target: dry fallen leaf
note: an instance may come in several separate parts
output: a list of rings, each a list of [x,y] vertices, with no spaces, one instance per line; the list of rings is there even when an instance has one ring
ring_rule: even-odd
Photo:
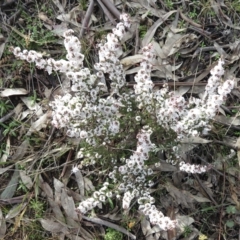
[[[20,173],[20,177],[24,185],[29,189],[31,189],[33,185],[33,182],[31,178],[27,175],[26,171],[21,170],[19,171]]]
[[[27,203],[22,203],[17,205],[16,205],[11,209],[10,210],[6,216],[5,219],[8,220],[9,220],[15,217],[26,207]]]
[[[20,88],[11,88],[9,89],[5,89],[0,93],[0,97],[7,97],[15,95],[24,95],[28,94],[28,91],[26,89]]]
[[[1,194],[0,197],[0,199],[5,199],[12,198],[14,195],[16,191],[18,185],[19,179],[19,171],[16,166],[14,167],[16,168],[12,176],[11,177],[11,178],[4,190]]]
[[[41,224],[44,229],[53,233],[61,233],[61,232],[65,234],[69,234],[68,228],[62,224],[51,219],[40,219],[40,222]]]

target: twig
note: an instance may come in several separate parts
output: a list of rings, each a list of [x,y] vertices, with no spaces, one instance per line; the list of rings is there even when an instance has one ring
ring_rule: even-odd
[[[113,3],[111,1],[107,0],[101,0],[103,3],[114,16],[119,20],[120,18],[120,13]]]
[[[132,239],[136,239],[136,236],[131,233],[124,228],[110,222],[103,220],[99,218],[97,218],[87,217],[83,215],[82,218],[88,221],[102,225],[109,227],[118,231],[121,232],[126,235]]]
[[[109,19],[112,23],[114,25],[116,25],[116,22],[111,14],[111,13],[108,9],[103,3],[101,0],[97,0],[98,2],[105,14]]]
[[[15,111],[13,110],[6,115],[1,118],[0,119],[0,123],[2,123],[6,121],[14,115]]]
[[[91,0],[91,1],[88,8],[84,18],[83,20],[82,27],[80,33],[80,38],[83,37],[85,30],[86,29],[87,29],[90,19],[91,16],[93,12],[94,4],[94,0]]]

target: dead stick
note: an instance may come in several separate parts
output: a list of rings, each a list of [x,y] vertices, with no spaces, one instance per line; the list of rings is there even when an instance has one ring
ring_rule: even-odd
[[[94,0],[91,0],[91,1],[88,8],[82,24],[82,27],[80,33],[80,38],[83,37],[85,30],[85,28],[86,30],[89,24],[90,18],[93,12],[94,4]]]

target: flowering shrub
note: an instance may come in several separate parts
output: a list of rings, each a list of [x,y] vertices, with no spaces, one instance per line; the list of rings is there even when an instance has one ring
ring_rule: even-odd
[[[71,83],[71,90],[74,94],[67,93],[63,96],[58,96],[50,105],[52,109],[52,124],[57,128],[67,128],[67,136],[81,139],[82,148],[79,154],[83,157],[86,162],[93,164],[100,161],[104,165],[104,159],[111,160],[113,164],[108,176],[110,180],[103,184],[102,188],[94,192],[91,197],[80,203],[78,210],[83,214],[104,202],[115,195],[119,199],[122,195],[122,208],[128,210],[133,199],[137,199],[141,211],[149,217],[151,223],[157,225],[165,230],[174,228],[177,223],[164,215],[154,204],[155,200],[151,195],[150,189],[153,185],[154,173],[151,167],[159,161],[154,154],[158,146],[165,144],[166,148],[170,147],[175,159],[179,159],[177,143],[185,137],[206,134],[210,129],[209,122],[217,113],[221,104],[226,100],[227,95],[234,87],[234,80],[221,81],[224,71],[223,67],[224,61],[220,59],[217,66],[213,68],[202,98],[196,98],[191,96],[188,100],[181,96],[177,96],[166,86],[160,89],[154,89],[154,84],[151,79],[151,74],[155,57],[153,46],[150,44],[142,49],[143,59],[140,65],[140,69],[135,77],[134,89],[129,89],[126,85],[126,78],[124,70],[119,60],[122,50],[120,42],[130,25],[129,15],[123,14],[121,20],[105,40],[99,44],[99,62],[94,65],[96,73],[92,74],[89,69],[84,67],[84,56],[81,52],[81,43],[71,30],[66,31],[64,35],[64,44],[67,51],[66,60],[44,59],[42,55],[34,51],[21,50],[18,46],[12,50],[15,56],[23,60],[35,63],[37,68],[44,69],[50,74],[54,71],[64,72]],[[179,170],[191,173],[202,173],[207,170],[207,166],[192,165],[179,161]],[[78,170],[75,166],[72,172],[76,174]]]

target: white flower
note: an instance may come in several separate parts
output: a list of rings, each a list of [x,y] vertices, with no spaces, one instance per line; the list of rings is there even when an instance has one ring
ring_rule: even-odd
[[[76,165],[74,166],[73,167],[71,171],[71,173],[75,173],[74,174],[78,172],[79,170],[78,166]]]
[[[88,133],[86,131],[82,130],[80,133],[80,138],[84,138],[83,139],[88,137]]]

